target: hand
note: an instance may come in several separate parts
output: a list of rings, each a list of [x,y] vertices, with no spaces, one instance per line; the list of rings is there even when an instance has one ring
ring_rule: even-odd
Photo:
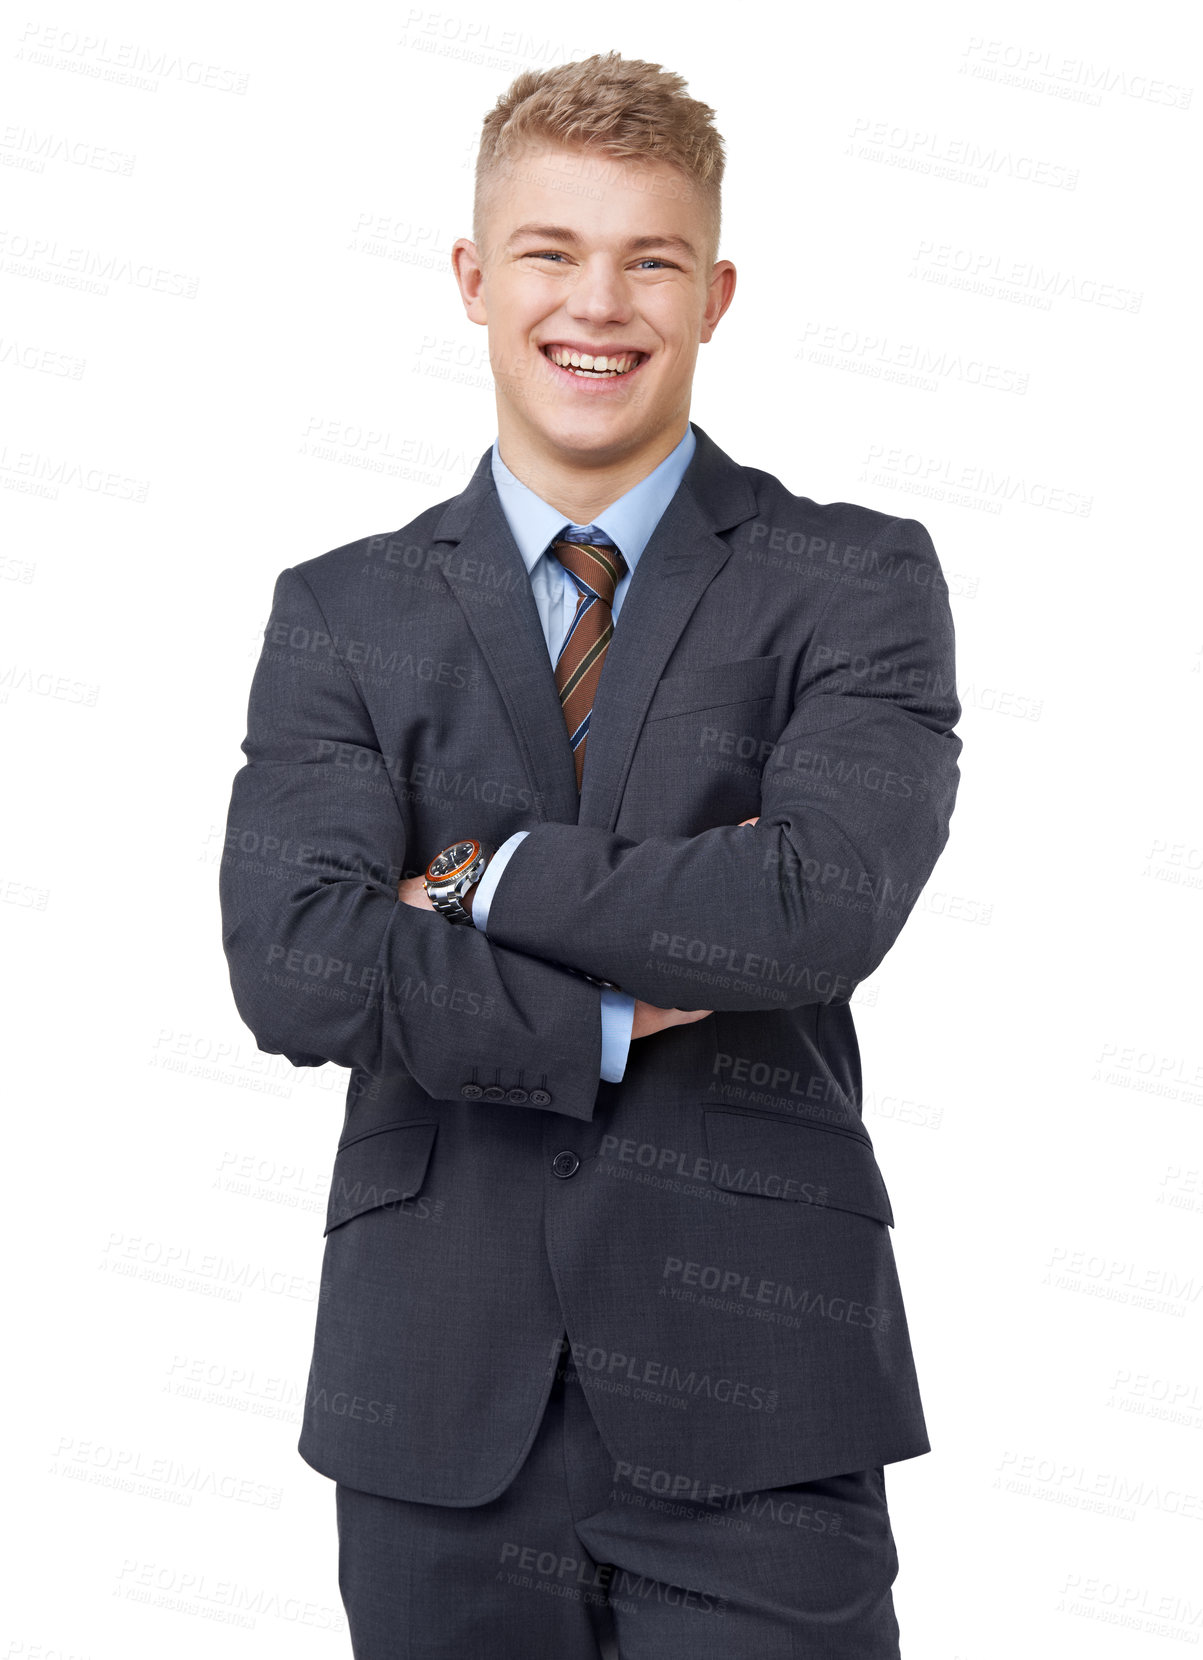
[[[423,876],[419,876],[402,880],[398,886],[398,897],[402,902],[420,910],[433,911],[434,907],[425,889]]]
[[[647,1036],[672,1026],[694,1023],[711,1014],[711,1010],[695,1010],[663,1009],[636,998],[633,1011],[632,1040]]]

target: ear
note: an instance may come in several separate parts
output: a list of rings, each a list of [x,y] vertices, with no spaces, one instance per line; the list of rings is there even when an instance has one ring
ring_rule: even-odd
[[[707,301],[701,324],[700,341],[704,344],[710,340],[719,321],[732,301],[736,280],[736,268],[730,260],[722,260],[715,263],[709,282]]]
[[[452,257],[453,270],[467,315],[474,323],[487,324],[487,314],[483,292],[483,267],[476,243],[466,238],[460,238],[453,244]]]

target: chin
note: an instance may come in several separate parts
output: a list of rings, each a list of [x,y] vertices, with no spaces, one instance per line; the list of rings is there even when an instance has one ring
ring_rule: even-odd
[[[541,437],[549,446],[568,454],[586,455],[598,452],[623,450],[638,440],[640,432],[633,423],[617,420],[612,415],[607,419],[564,421],[550,430],[540,427]]]
[[[542,408],[537,414],[537,423],[546,436],[553,441],[582,442],[617,440],[644,432],[649,427],[649,409],[644,399],[625,402],[610,402],[599,399]]]

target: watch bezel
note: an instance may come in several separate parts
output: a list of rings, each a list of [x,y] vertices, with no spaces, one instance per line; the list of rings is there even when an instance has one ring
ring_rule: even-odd
[[[469,870],[481,856],[483,845],[480,839],[466,836],[457,839],[438,852],[428,864],[425,874],[425,880],[443,886],[452,885]],[[460,846],[467,846],[472,850],[467,858],[461,860],[448,871],[435,875],[433,871],[434,864]]]

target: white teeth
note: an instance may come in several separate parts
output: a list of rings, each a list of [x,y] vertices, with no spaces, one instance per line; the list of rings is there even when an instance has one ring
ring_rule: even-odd
[[[639,354],[624,354],[612,357],[595,356],[560,347],[548,348],[546,354],[558,366],[572,369],[577,375],[614,376],[628,372],[635,366]]]

